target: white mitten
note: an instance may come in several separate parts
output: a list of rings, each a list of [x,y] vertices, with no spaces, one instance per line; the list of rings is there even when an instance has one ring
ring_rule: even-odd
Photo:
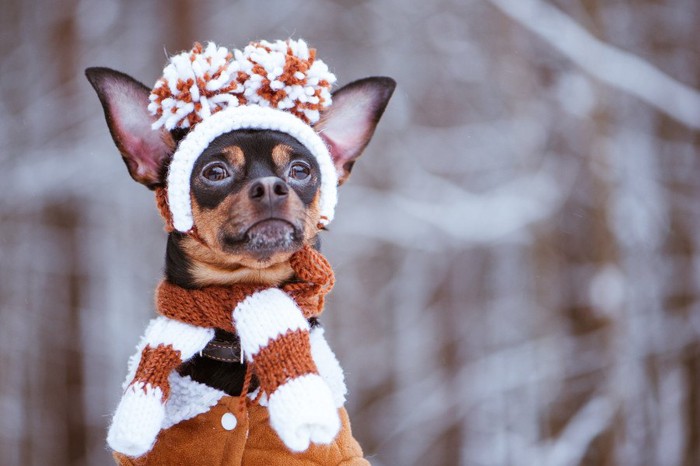
[[[130,456],[137,457],[143,455],[151,449],[161,428],[165,414],[165,410],[162,400],[162,391],[158,388],[146,387],[141,383],[136,383],[127,388],[115,412],[107,437],[108,444],[113,450]]]
[[[311,442],[319,444],[327,444],[333,441],[340,429],[340,420],[330,389],[318,374],[308,374],[307,375],[290,380],[270,395],[268,407],[271,425],[288,448],[297,452],[305,451]]]
[[[214,329],[193,326],[161,316],[151,320],[137,348],[137,353],[129,360],[129,372],[125,384],[125,391],[116,410],[108,433],[107,442],[112,449],[127,455],[137,457],[147,453],[154,445],[156,438],[162,427],[165,416],[164,393],[168,391],[167,379],[171,371],[184,360],[191,358],[197,351],[201,350],[214,335]],[[150,370],[140,375],[136,372],[141,364],[159,370]]]

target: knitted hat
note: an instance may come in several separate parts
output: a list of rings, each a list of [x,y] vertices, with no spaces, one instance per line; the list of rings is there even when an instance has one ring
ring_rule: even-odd
[[[307,148],[317,160],[321,174],[320,203],[321,224],[325,226],[333,219],[337,196],[337,174],[327,146],[312,126],[320,119],[320,112],[331,104],[330,86],[337,80],[323,61],[315,59],[315,49],[310,49],[304,40],[290,40],[284,41],[251,43],[242,50],[229,50],[210,42],[204,47],[197,42],[190,51],[173,56],[151,93],[148,109],[157,119],[151,127],[156,130],[190,129],[173,155],[167,178],[168,203],[174,229],[184,233],[189,232],[194,226],[190,196],[190,178],[196,160],[214,139],[230,131],[242,129],[275,130],[291,135]]]

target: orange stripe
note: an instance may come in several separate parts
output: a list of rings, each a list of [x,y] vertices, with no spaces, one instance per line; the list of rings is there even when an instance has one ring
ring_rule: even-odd
[[[290,380],[306,374],[318,373],[317,368],[311,356],[311,350],[309,334],[308,330],[297,330],[288,332],[272,341],[254,356],[254,365],[261,387],[266,393],[271,394],[281,385]]]
[[[148,345],[142,351],[141,358],[132,383],[141,382],[150,384],[153,388],[157,387],[161,389],[163,393],[163,400],[168,400],[170,389],[168,381],[168,377],[172,370],[176,368],[181,362],[181,353],[170,345],[161,344],[154,348]]]

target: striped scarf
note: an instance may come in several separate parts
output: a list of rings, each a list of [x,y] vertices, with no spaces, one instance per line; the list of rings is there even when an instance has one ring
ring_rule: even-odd
[[[156,290],[156,309],[160,315],[198,327],[216,328],[238,334],[241,341],[241,347],[248,361],[252,366],[264,393],[270,396],[285,382],[310,374],[318,374],[310,353],[308,323],[300,320],[300,314],[292,309],[285,300],[266,293],[266,287],[253,285],[212,286],[199,289],[185,289],[163,280]],[[290,264],[298,280],[279,287],[285,294],[293,299],[305,321],[318,316],[322,313],[326,295],[333,287],[334,275],[330,265],[322,254],[307,246],[291,257]],[[260,309],[278,304],[281,311],[270,310],[270,315],[261,315]],[[140,378],[138,373],[134,381],[147,381]],[[174,367],[164,368],[169,373]],[[172,354],[175,350],[163,350]],[[164,356],[168,361],[173,356]]]
[[[312,356],[309,319],[321,315],[325,297],[334,284],[334,275],[328,262],[320,253],[307,246],[290,257],[290,264],[295,274],[295,281],[276,288],[249,285],[215,286],[189,290],[164,281],[159,285],[156,295],[156,307],[160,315],[147,328],[136,356],[138,363],[114,416],[107,441],[116,450],[131,456],[139,456],[152,448],[164,417],[164,406],[170,395],[169,376],[181,364],[202,350],[214,336],[214,329],[221,329],[238,335],[248,366],[258,378],[260,388],[267,397],[270,423],[288,448],[294,451],[304,451],[310,443],[330,443],[341,428],[333,395],[322,378]]]

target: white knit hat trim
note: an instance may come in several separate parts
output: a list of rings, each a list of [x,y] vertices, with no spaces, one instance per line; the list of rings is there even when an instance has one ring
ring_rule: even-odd
[[[197,159],[216,138],[231,131],[243,129],[271,130],[283,132],[293,137],[307,148],[316,159],[320,167],[321,183],[319,205],[321,218],[320,223],[325,226],[332,221],[337,200],[337,191],[338,177],[327,146],[323,140],[313,128],[291,113],[269,107],[262,107],[255,104],[236,107],[231,107],[213,114],[196,125],[192,129],[182,141],[173,156],[169,169],[167,181],[169,210],[171,211],[174,229],[183,233],[189,232],[194,226],[190,193],[190,178]]]

